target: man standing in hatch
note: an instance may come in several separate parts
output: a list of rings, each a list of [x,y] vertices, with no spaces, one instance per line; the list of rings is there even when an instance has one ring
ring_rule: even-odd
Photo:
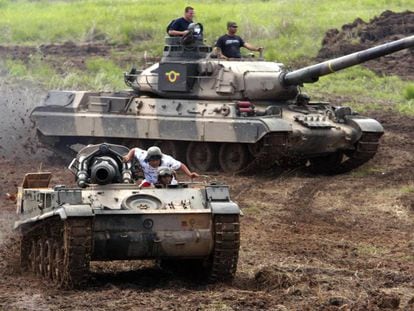
[[[173,21],[172,21],[168,27],[168,34],[171,36],[182,36],[186,35],[189,31],[188,32],[188,27],[192,22],[193,24],[193,20],[195,13],[193,8],[189,6],[187,6],[184,11],[184,16]]]
[[[237,30],[238,26],[235,22],[228,22],[227,27],[228,33],[220,37],[216,42],[215,51],[219,58],[226,58],[224,59],[233,58],[241,58],[240,48],[244,47],[252,51],[262,51],[264,47],[256,47],[244,41],[241,37],[236,35]]]

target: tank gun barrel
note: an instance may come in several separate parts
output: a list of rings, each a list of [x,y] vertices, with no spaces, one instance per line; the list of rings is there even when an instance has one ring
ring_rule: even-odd
[[[131,163],[122,163],[122,156],[130,150],[127,147],[119,145],[104,143],[94,145],[89,145],[81,149],[78,153],[77,157],[73,160],[69,166],[69,168],[75,176],[78,186],[82,188],[87,187],[89,183],[103,185],[114,183],[132,183],[133,181],[131,167]]]
[[[414,47],[414,36],[410,36],[399,40],[394,41],[354,53],[330,60],[286,73],[282,78],[285,85],[299,85],[305,83],[313,83],[318,81],[319,77],[330,74],[343,69],[392,53],[408,48]]]
[[[108,184],[113,182],[117,175],[119,170],[119,166],[113,158],[109,157],[98,157],[94,158],[94,162],[91,166],[91,174],[90,178],[92,183],[103,185]]]

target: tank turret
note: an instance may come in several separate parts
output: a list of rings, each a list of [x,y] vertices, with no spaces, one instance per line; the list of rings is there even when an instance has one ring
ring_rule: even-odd
[[[152,66],[144,71],[128,84],[139,93],[151,93],[156,96],[174,98],[193,98],[210,100],[215,99],[252,100],[271,100],[294,99],[298,93],[297,86],[306,83],[312,83],[317,81],[319,77],[407,48],[414,47],[414,35],[393,42],[381,45],[362,51],[290,72],[286,70],[283,64],[270,62],[246,60],[247,61],[223,60],[211,58],[211,54],[205,58],[200,58],[201,52],[207,53],[207,47],[197,40],[190,45],[167,45],[163,60],[158,64]],[[182,38],[167,38],[167,42],[181,43]]]

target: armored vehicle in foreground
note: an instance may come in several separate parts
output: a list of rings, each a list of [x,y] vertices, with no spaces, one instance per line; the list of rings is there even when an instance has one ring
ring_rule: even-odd
[[[249,59],[245,60],[222,60],[211,57],[211,47],[204,45],[200,26],[192,24],[187,37],[167,37],[162,60],[142,71],[133,70],[125,76],[125,81],[133,90],[121,92],[107,92],[54,91],[49,93],[43,105],[35,108],[31,115],[41,141],[58,149],[63,149],[79,144],[86,144],[104,141],[147,147],[154,144],[159,145],[164,152],[184,161],[194,170],[201,171],[220,169],[231,172],[268,167],[275,164],[307,162],[315,172],[332,173],[345,171],[363,164],[375,155],[384,129],[378,121],[354,113],[350,107],[333,106],[328,103],[311,101],[305,94],[301,94],[299,86],[305,83],[314,83],[322,76],[391,53],[414,46],[414,35],[399,40],[290,72],[280,63]]]
[[[122,156],[128,152],[128,147],[110,144],[88,145],[80,151],[69,167],[76,176],[77,187],[66,187],[62,185],[49,187],[51,173],[39,173],[27,174],[18,193],[17,212],[20,218],[15,223],[15,229],[21,232],[21,266],[52,281],[56,286],[71,287],[82,286],[87,280],[90,261],[146,259],[157,259],[161,261],[175,261],[185,268],[190,261],[209,281],[232,280],[236,271],[239,248],[239,218],[240,210],[237,204],[230,200],[228,186],[213,184],[206,185],[181,183],[164,188],[147,188],[139,189],[132,181],[131,164],[122,163]]]

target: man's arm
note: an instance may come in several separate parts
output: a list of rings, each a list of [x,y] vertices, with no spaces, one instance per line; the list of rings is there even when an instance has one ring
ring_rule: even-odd
[[[190,31],[184,28],[187,28],[185,24],[183,24],[183,18],[179,18],[174,21],[169,30],[168,33],[171,36],[183,36],[185,35]],[[185,30],[182,30],[183,29]]]
[[[169,30],[168,34],[171,36],[182,36],[186,35],[189,31],[189,30],[182,31],[174,30]]]
[[[135,148],[131,148],[133,149],[130,149],[128,153],[124,156],[123,157],[123,161],[125,162],[129,162],[134,158],[135,154]]]
[[[259,51],[263,50],[263,47],[256,47],[246,42],[244,43],[244,47],[251,51],[256,51],[261,52]]]
[[[222,36],[217,39],[219,40],[217,40],[214,48],[213,51],[217,56],[218,58],[227,59],[229,58],[225,56],[222,51],[222,48],[224,44],[223,40],[223,36]]]
[[[181,169],[188,177],[193,178],[200,177],[198,176],[200,175],[195,172],[191,172],[186,165],[182,163],[180,167],[180,171]]]
[[[215,48],[214,46],[213,52],[216,56],[217,54],[217,58],[226,59],[228,59],[222,52],[220,48],[216,46]]]

